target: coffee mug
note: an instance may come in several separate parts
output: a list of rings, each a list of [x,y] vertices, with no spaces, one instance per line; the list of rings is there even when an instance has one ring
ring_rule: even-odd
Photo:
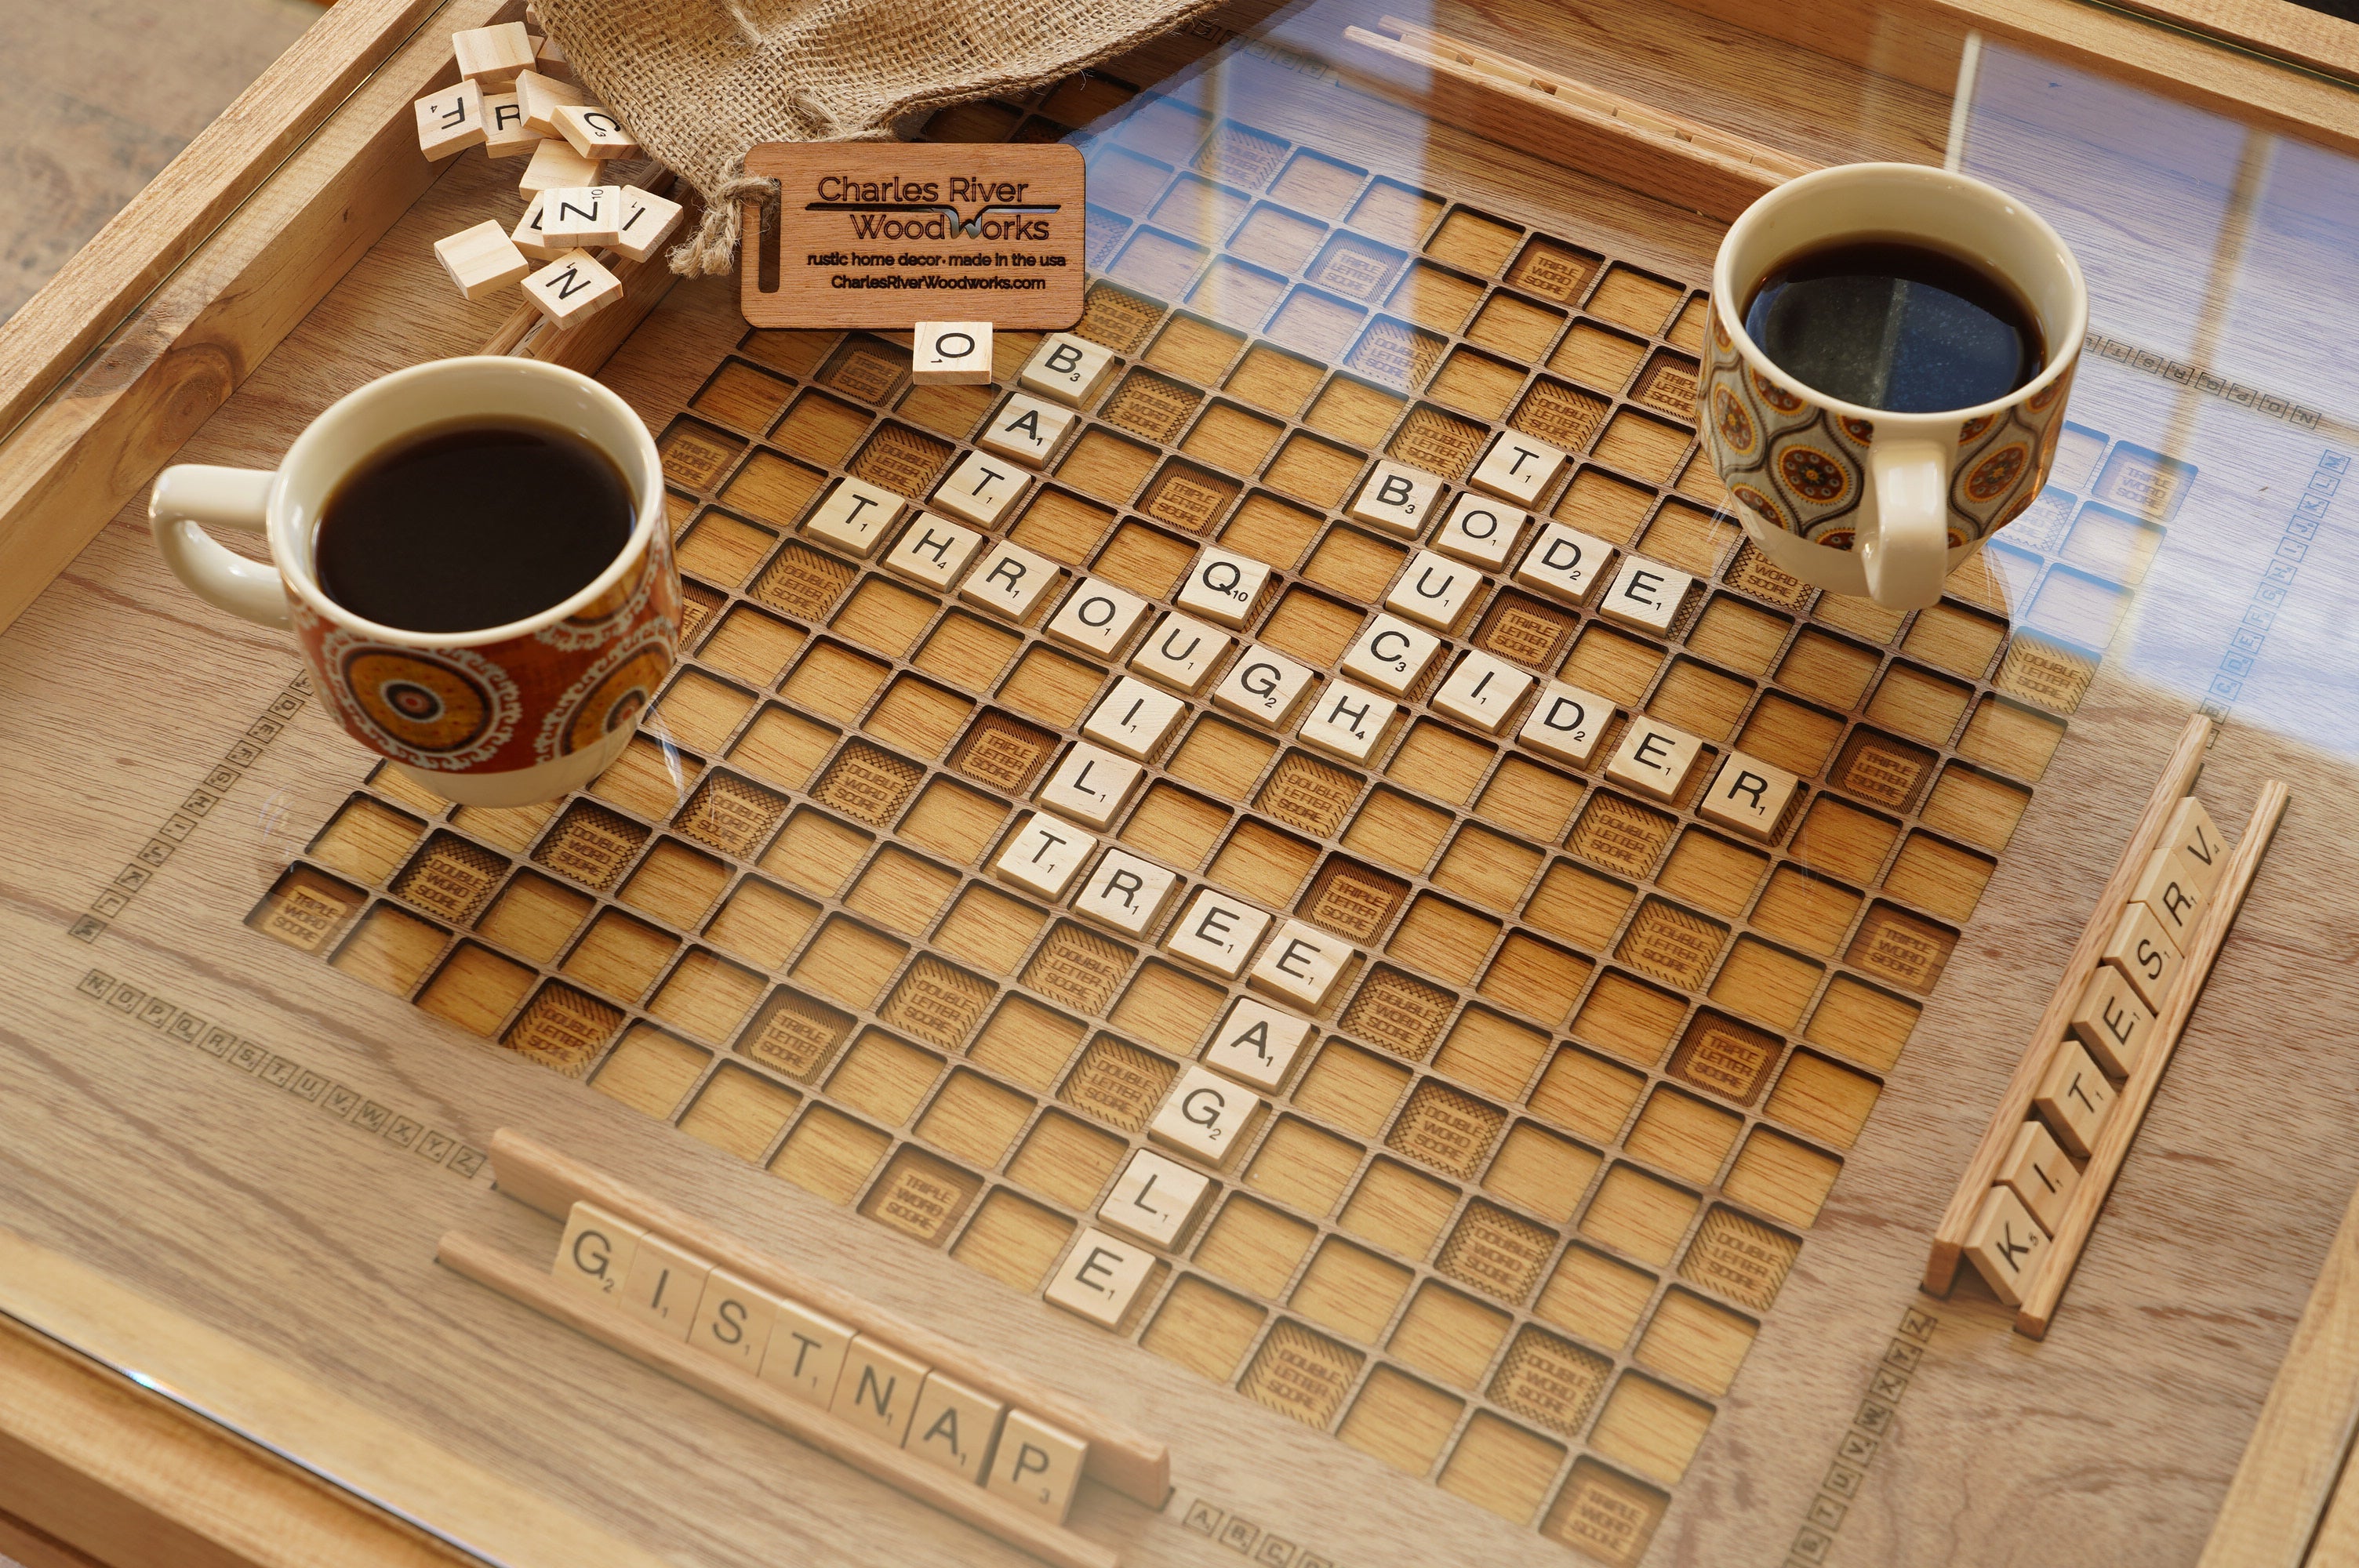
[[[464,806],[513,806],[554,798],[586,784],[619,756],[677,656],[681,595],[670,546],[658,453],[642,420],[621,398],[587,376],[545,362],[498,356],[436,361],[386,375],[346,395],[311,421],[273,471],[186,464],[165,469],[152,490],[149,519],[157,546],[179,578],[210,604],[265,625],[294,628],[324,701],[356,741],[392,762],[426,789]],[[633,529],[619,554],[583,589],[527,619],[473,632],[430,634],[379,624],[353,614],[323,593],[314,564],[314,536],[327,502],[355,467],[417,433],[474,419],[549,423],[598,448],[625,477],[633,498]],[[204,525],[266,535],[269,564],[242,558],[207,535]],[[471,569],[462,558],[449,563],[454,575]]]
[[[1790,180],[1758,199],[1727,231],[1713,271],[1711,354],[1701,394],[1703,438],[1748,535],[1770,560],[1801,580],[1902,611],[1937,601],[1947,576],[2041,493],[2063,426],[2062,410],[2087,324],[2087,289],[2076,259],[2054,229],[2017,200],[1972,177],[1910,163],[1867,163],[1825,168]],[[1773,362],[1745,331],[1745,310],[1763,278],[1797,254],[1854,237],[1905,241],[1960,255],[2004,279],[2036,316],[2047,353],[2037,375],[2000,399],[1936,413],[1898,413],[1843,401],[1809,387]]]

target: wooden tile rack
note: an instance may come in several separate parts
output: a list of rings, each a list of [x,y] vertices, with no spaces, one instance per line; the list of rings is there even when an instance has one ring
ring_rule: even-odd
[[[664,1237],[756,1284],[815,1308],[1006,1402],[1038,1413],[1090,1443],[1086,1476],[1152,1508],[1163,1507],[1170,1489],[1169,1448],[1164,1443],[1107,1418],[1082,1401],[979,1355],[964,1345],[885,1310],[746,1245],[723,1229],[506,1128],[495,1133],[488,1151],[498,1188],[507,1195],[561,1221],[577,1202],[587,1202]]]

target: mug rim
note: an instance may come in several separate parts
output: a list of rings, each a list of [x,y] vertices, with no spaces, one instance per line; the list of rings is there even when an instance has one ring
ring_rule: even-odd
[[[2089,303],[2086,279],[2074,253],[2052,226],[2027,203],[1988,182],[1959,171],[1907,162],[1881,161],[1835,165],[1791,178],[1756,199],[1726,231],[1715,258],[1712,281],[1713,311],[1751,370],[1769,376],[1788,392],[1840,416],[1875,422],[1908,421],[1946,422],[1996,416],[2056,384],[2075,364],[2087,333]],[[1804,198],[1818,187],[1871,176],[1943,184],[2001,206],[2006,215],[2027,222],[2061,261],[2072,288],[2070,319],[2055,335],[2049,362],[2036,376],[2000,397],[1957,408],[1919,412],[1896,411],[1854,403],[1822,392],[1786,372],[1750,336],[1741,320],[1732,273],[1733,254],[1744,232],[1788,201]]]
[[[310,611],[334,624],[387,643],[424,650],[479,647],[527,636],[575,615],[638,570],[666,512],[660,457],[643,419],[620,395],[588,375],[545,361],[478,354],[429,361],[376,377],[342,395],[310,421],[274,469],[266,520],[273,564],[284,582]],[[643,472],[625,475],[635,492],[633,529],[613,558],[589,583],[565,599],[528,617],[494,626],[461,632],[428,633],[390,626],[356,614],[327,596],[319,583],[310,547],[296,550],[287,497],[289,474],[315,444],[333,438],[340,421],[353,418],[363,406],[415,381],[431,379],[461,371],[549,378],[607,406],[637,438],[626,460],[636,460]],[[349,462],[338,473],[339,481],[351,473]]]

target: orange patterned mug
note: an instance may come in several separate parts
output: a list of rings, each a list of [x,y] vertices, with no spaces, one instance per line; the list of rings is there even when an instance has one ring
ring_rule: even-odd
[[[1826,168],[1788,181],[1755,201],[1727,232],[1714,265],[1710,357],[1698,399],[1705,442],[1749,536],[1776,565],[1809,583],[1904,611],[1934,604],[1949,572],[2039,496],[2062,430],[2064,404],[2087,325],[2087,288],[2075,258],[2053,228],[2014,198],[1978,179],[1923,165],[1875,162]],[[1938,413],[1897,413],[1843,401],[1811,389],[1770,361],[1744,328],[1745,308],[1758,284],[1789,256],[1843,239],[1868,236],[1911,241],[1970,258],[2006,279],[2037,316],[2047,353],[2037,375],[2001,399]]]
[[[512,806],[554,798],[586,784],[621,753],[677,656],[681,594],[670,547],[658,454],[641,419],[612,391],[572,371],[530,360],[473,356],[430,362],[385,376],[344,396],[305,428],[275,471],[179,464],[160,474],[151,493],[151,531],[167,564],[207,602],[265,625],[294,628],[328,706],[356,741],[395,762],[427,789],[465,806]],[[456,633],[421,633],[367,622],[326,597],[314,568],[313,539],[324,504],[355,466],[415,432],[473,417],[538,420],[570,431],[603,451],[633,492],[633,530],[619,554],[587,587],[529,618],[499,626]],[[270,563],[237,557],[203,533],[203,524],[266,535]]]

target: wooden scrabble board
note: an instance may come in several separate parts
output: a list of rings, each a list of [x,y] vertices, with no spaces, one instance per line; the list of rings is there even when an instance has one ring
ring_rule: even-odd
[[[456,809],[359,753],[321,713],[288,645],[196,610],[120,522],[0,642],[14,700],[0,778],[49,825],[10,848],[27,1016],[0,1036],[38,1155],[0,1179],[0,1217],[268,1350],[630,1540],[712,1561],[1000,1562],[1006,1551],[432,1267],[432,1236],[461,1221],[538,1255],[556,1233],[489,1193],[482,1148],[513,1124],[1169,1440],[1178,1489],[1160,1512],[1085,1486],[1074,1527],[1144,1563],[1548,1560],[1652,1563],[2107,1562],[2125,1533],[2191,1562],[2358,1171],[2322,1102],[2359,1072],[2317,1060],[2306,1112],[2262,1054],[2337,1004],[2339,974],[2288,991],[2283,957],[2326,920],[2346,773],[2332,755],[2232,721],[2198,792],[2235,822],[2265,772],[2294,779],[2296,805],[2049,1340],[2014,1343],[2009,1312],[1970,1279],[1946,1302],[1915,1290],[1930,1230],[2192,698],[2119,653],[2190,485],[2299,492],[2326,436],[2213,432],[2201,463],[2158,451],[2148,383],[2088,365],[2049,493],[1924,611],[1904,616],[1801,586],[1745,545],[1695,438],[1693,396],[1717,222],[1419,116],[1292,45],[1213,29],[1034,94],[941,111],[921,131],[937,142],[1074,140],[1089,157],[1089,283],[1079,333],[1116,362],[989,535],[1053,562],[1059,585],[1015,618],[857,557],[800,526],[840,477],[921,502],[969,451],[1042,334],[999,331],[993,385],[913,385],[907,334],[748,329],[728,278],[674,286],[598,370],[657,433],[690,612],[680,665],[622,761],[579,795],[527,810]],[[994,872],[1035,795],[1208,547],[1270,568],[1234,635],[1330,680],[1419,547],[1352,514],[1361,481],[1386,459],[1440,476],[1451,497],[1503,430],[1574,454],[1530,510],[1694,580],[1663,633],[1486,570],[1364,764],[1216,704],[1217,669],[1162,737],[1103,841],[1179,874],[1182,893],[1136,935]],[[1200,888],[1349,944],[1311,1037],[1111,1331],[1042,1299],[1171,1085],[1247,988],[1167,946]],[[493,341],[497,308],[432,296],[410,250],[515,200],[498,167],[457,162],[183,455],[264,462],[310,409],[383,367]],[[1586,768],[1437,708],[1440,682],[1467,651],[1609,699],[1616,717]],[[1737,753],[1805,781],[1766,843],[1702,819],[1697,794]],[[1669,801],[1605,777],[1619,735],[1648,719],[1705,743]],[[1083,654],[1046,628],[1084,579],[1154,605],[1113,655]],[[1947,106],[1900,97],[1861,155],[1937,136]]]

